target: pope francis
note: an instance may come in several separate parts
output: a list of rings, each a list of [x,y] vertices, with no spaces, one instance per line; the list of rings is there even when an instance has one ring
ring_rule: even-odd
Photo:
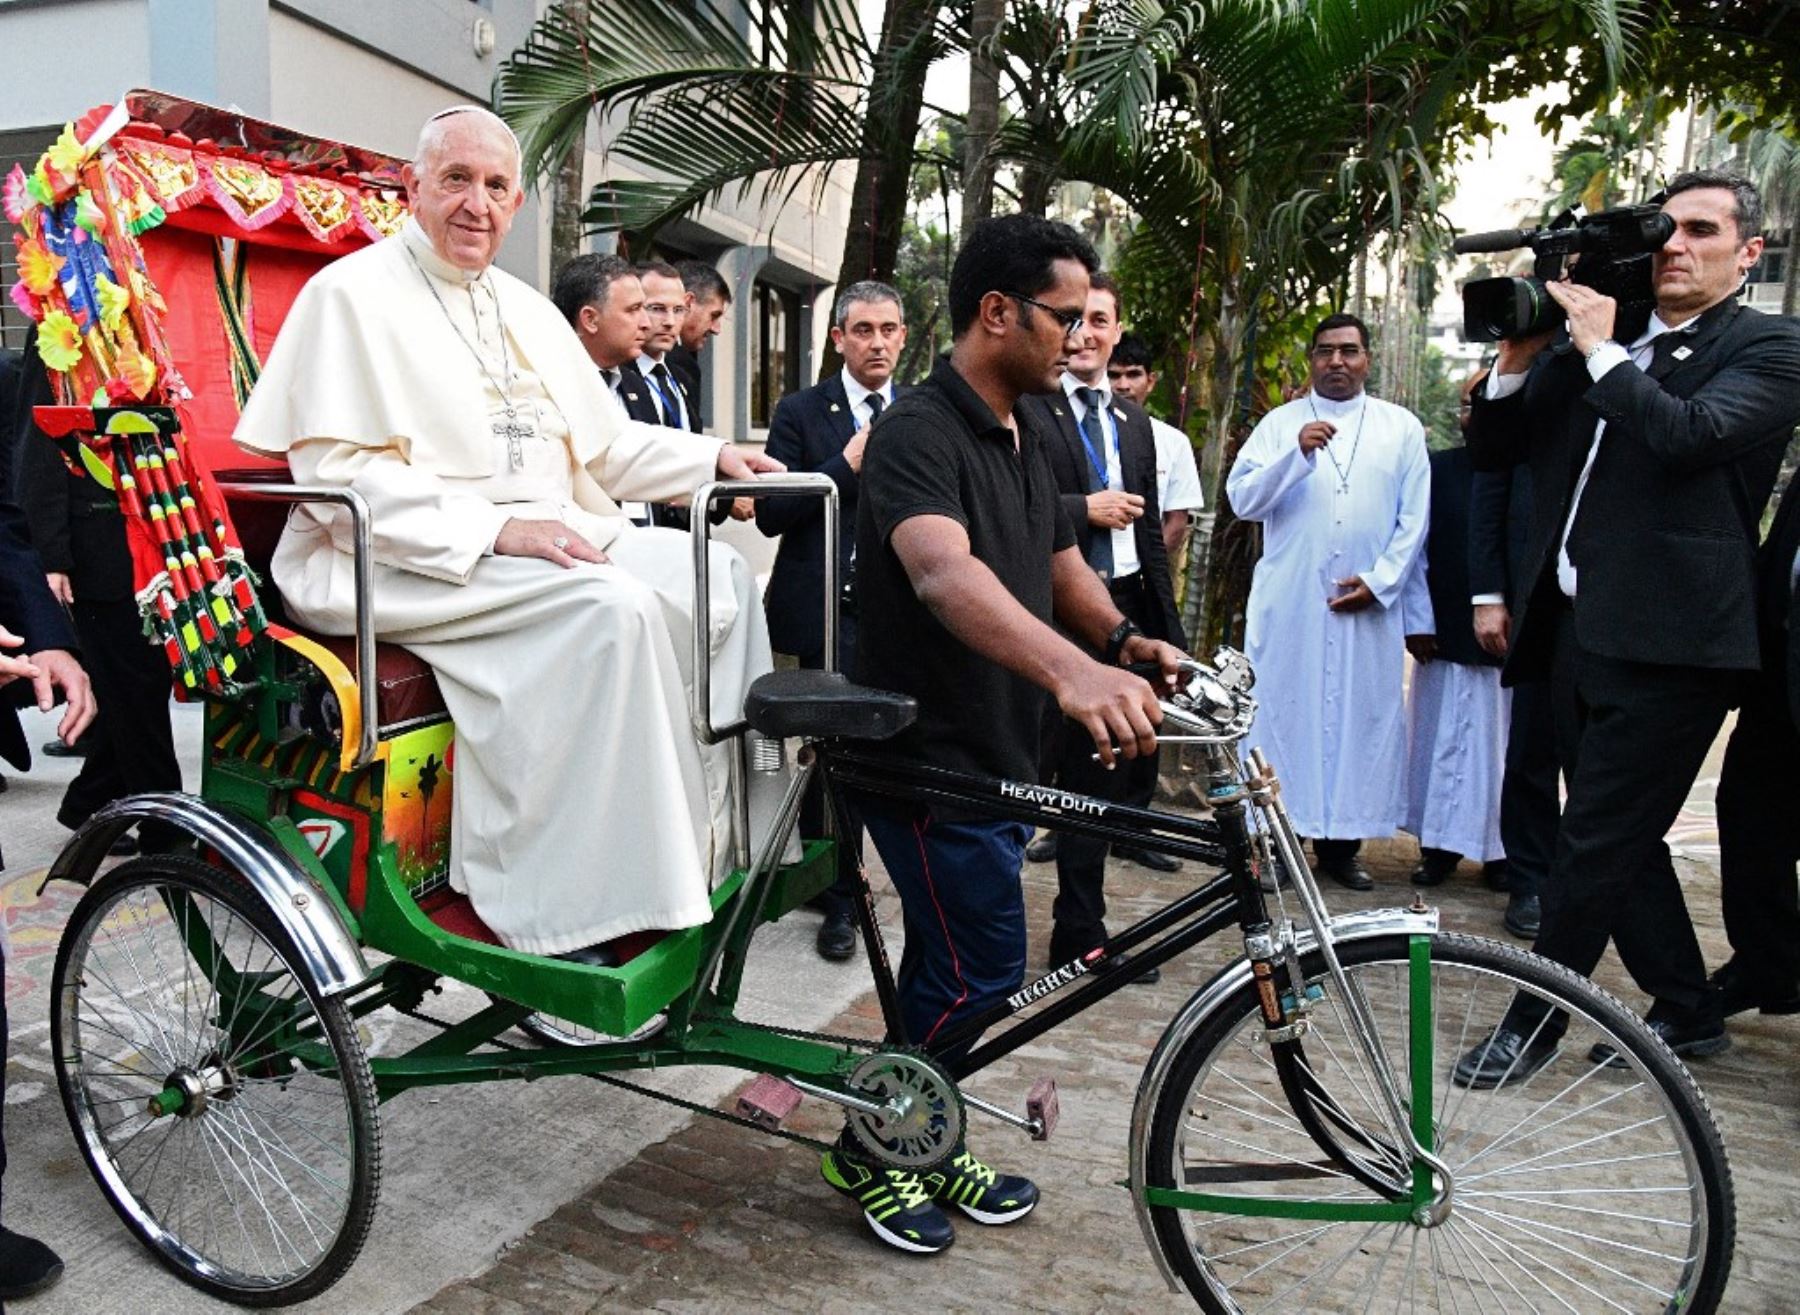
[[[740,479],[780,465],[711,440],[626,420],[571,329],[547,298],[491,265],[523,200],[518,143],[504,123],[486,110],[461,106],[428,120],[404,177],[413,214],[402,233],[331,264],[308,282],[285,322],[233,438],[245,449],[287,459],[296,481],[354,488],[372,508],[376,563],[372,607],[378,636],[414,651],[434,668],[459,739],[451,844],[451,880],[508,947],[547,955],[576,951],[639,929],[691,927],[709,917],[708,882],[729,850],[726,758],[691,735],[686,704],[693,594],[688,536],[629,525],[613,498],[665,502],[715,475]],[[296,508],[276,550],[271,574],[298,622],[330,634],[352,634],[355,616],[350,533],[339,508]],[[766,626],[747,564],[731,549],[713,544],[711,639],[715,722],[737,718],[748,682],[771,668]]]

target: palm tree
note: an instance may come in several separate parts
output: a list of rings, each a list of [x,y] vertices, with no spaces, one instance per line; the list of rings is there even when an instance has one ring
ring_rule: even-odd
[[[1743,143],[1747,171],[1762,193],[1768,228],[1786,229],[1788,237],[1785,257],[1781,313],[1790,316],[1800,312],[1800,243],[1800,179],[1800,141],[1790,134],[1773,129],[1753,129]]]

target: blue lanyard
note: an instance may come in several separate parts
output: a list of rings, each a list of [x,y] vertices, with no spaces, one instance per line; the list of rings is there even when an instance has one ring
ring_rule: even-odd
[[[1103,490],[1110,488],[1110,479],[1105,463],[1096,452],[1088,436],[1085,424],[1078,420],[1077,429],[1093,469]],[[1103,431],[1112,431],[1113,454],[1118,455],[1118,442],[1116,433],[1104,413],[1106,408],[1097,398],[1094,407],[1090,409],[1098,413],[1100,425]]]
[[[670,415],[673,416],[677,425],[682,425],[685,421],[683,408],[664,389],[653,371],[646,376],[647,382],[654,388]]]

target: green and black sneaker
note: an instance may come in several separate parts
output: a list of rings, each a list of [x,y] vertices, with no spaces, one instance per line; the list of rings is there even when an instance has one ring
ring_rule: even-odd
[[[821,1174],[832,1187],[861,1205],[865,1222],[878,1238],[897,1249],[916,1254],[937,1254],[952,1245],[955,1235],[949,1219],[933,1200],[932,1192],[916,1173],[869,1164],[845,1152],[840,1145],[822,1154]]]
[[[1005,1225],[1022,1218],[1034,1209],[1039,1199],[1038,1189],[1029,1179],[1019,1176],[1000,1174],[961,1147],[944,1167],[921,1178],[935,1200],[955,1205],[971,1218],[984,1225]]]

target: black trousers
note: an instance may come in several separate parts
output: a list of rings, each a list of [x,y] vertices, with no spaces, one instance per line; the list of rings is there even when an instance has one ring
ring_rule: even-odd
[[[1716,797],[1721,855],[1722,913],[1736,968],[1761,988],[1785,994],[1800,984],[1800,892],[1796,878],[1800,857],[1800,741],[1783,686],[1786,663],[1785,646],[1778,644],[1748,688],[1726,751]]]
[[[1058,835],[1057,858],[1058,893],[1054,901],[1050,954],[1052,963],[1061,963],[1105,944],[1108,935],[1105,927],[1104,866],[1109,846],[1106,842],[1065,832]],[[1139,807],[1147,806],[1155,796],[1159,755],[1122,761],[1110,772],[1096,760],[1093,740],[1084,727],[1061,719],[1055,738],[1057,757],[1055,780],[1064,790]],[[1111,585],[1113,600],[1123,614],[1148,634],[1156,633],[1151,599],[1141,573]]]
[[[1547,681],[1527,681],[1513,688],[1500,805],[1500,834],[1507,862],[1508,891],[1515,895],[1536,895],[1548,880],[1553,859],[1560,816],[1559,773],[1551,691]]]
[[[89,676],[100,712],[85,735],[91,745],[79,773],[67,789],[56,817],[64,826],[77,827],[102,806],[128,795],[152,791],[179,791],[183,785],[174,746],[169,706],[172,675],[162,650],[146,642],[136,607],[131,601],[85,602],[77,599],[72,611],[82,650],[81,661]],[[152,847],[174,836],[155,835],[147,825],[144,840]]]
[[[1589,976],[1611,940],[1637,985],[1654,999],[1650,1016],[1680,1022],[1716,1017],[1716,1007],[1692,922],[1665,841],[1739,688],[1740,672],[1624,662],[1584,651],[1576,640],[1572,609],[1564,608],[1556,633],[1551,682],[1558,754],[1568,774],[1568,793],[1549,879],[1541,892],[1542,926],[1533,950]],[[1533,1026],[1543,1010],[1516,1005],[1511,1023]]]
[[[863,831],[859,825],[854,837],[838,849],[837,875],[833,884],[817,898],[817,903],[828,913],[851,914],[857,870],[863,850]],[[827,823],[822,774],[815,774],[802,798],[798,825],[802,840],[827,838],[833,831]],[[839,618],[838,635],[838,671],[850,671],[855,641],[855,619],[852,613],[842,613]],[[802,669],[823,670],[824,647],[822,642],[820,647],[808,653],[795,656]]]
[[[8,1025],[5,1001],[5,966],[4,947],[0,944],[0,1202],[3,1202],[3,1183],[6,1161],[4,1130],[5,1086],[5,1075],[8,1046]]]

